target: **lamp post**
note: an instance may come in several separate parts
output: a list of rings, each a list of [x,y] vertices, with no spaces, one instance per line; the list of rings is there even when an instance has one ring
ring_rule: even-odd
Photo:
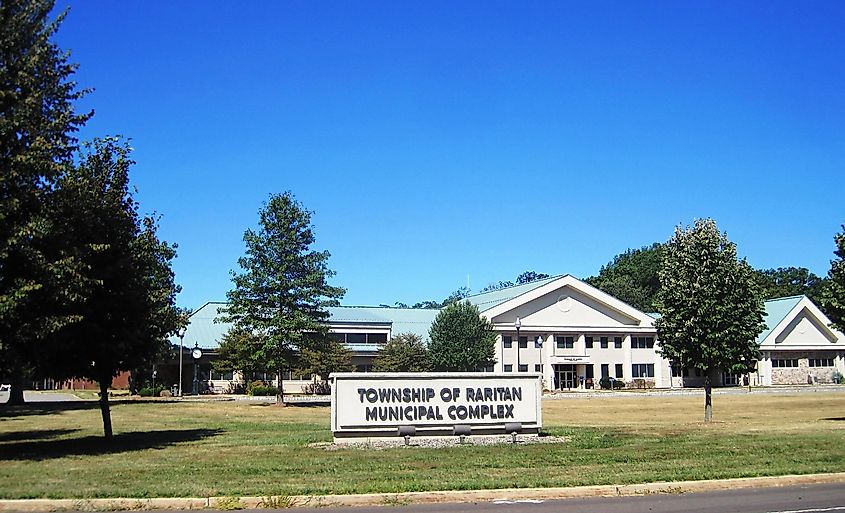
[[[519,317],[517,317],[514,324],[516,330],[517,336],[517,340],[516,357],[517,367],[516,372],[519,372],[520,366],[520,334],[521,322]]]
[[[179,364],[179,370],[178,393],[178,397],[182,397],[182,387],[183,365],[183,347],[184,337],[186,332],[186,328],[184,326],[179,328],[177,335],[180,339]]]

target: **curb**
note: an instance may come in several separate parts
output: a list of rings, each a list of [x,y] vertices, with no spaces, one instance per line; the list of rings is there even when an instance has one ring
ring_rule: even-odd
[[[0,511],[17,511],[38,512],[71,510],[90,511],[120,511],[162,509],[167,510],[180,510],[266,508],[279,509],[296,507],[365,506],[477,502],[500,500],[539,499],[556,499],[664,494],[675,494],[740,489],[838,483],[845,483],[845,472],[840,473],[779,476],[712,480],[648,483],[644,484],[583,486],[579,487],[498,489],[488,490],[444,491],[345,495],[249,497],[167,498],[134,499],[130,498],[88,499],[38,499],[0,500]]]

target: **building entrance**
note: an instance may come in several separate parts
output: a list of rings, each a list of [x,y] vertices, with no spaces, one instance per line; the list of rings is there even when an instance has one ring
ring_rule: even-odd
[[[560,390],[578,388],[578,380],[575,365],[563,364],[555,365],[556,381]]]

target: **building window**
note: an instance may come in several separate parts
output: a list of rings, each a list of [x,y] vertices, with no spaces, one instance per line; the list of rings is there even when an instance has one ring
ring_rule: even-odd
[[[618,336],[614,337],[614,348],[619,349],[623,348],[622,347],[622,343],[623,343],[622,337]]]
[[[367,343],[372,344],[386,344],[387,340],[387,333],[350,333],[334,332],[329,336],[333,339],[339,342],[347,344],[363,344]]]
[[[366,333],[346,333],[346,344],[362,344],[366,343]]]
[[[607,349],[608,347],[608,337],[604,336],[602,337],[600,337],[600,347],[603,349]]]
[[[562,349],[570,349],[574,348],[574,337],[570,336],[557,336],[556,339],[557,348]]]
[[[510,336],[503,336],[503,347],[506,348],[512,348],[512,337]]]
[[[366,364],[359,364],[361,365],[356,365],[356,372],[363,373],[365,373],[372,372],[373,366],[374,365]]]
[[[604,378],[608,378],[609,376],[609,364],[601,364],[601,377]]]
[[[809,367],[834,367],[834,360],[831,358],[822,358],[820,359],[809,359]]]
[[[591,349],[593,348],[593,338],[592,336],[588,336],[586,337],[585,338],[585,347]]]
[[[528,372],[528,365],[526,364],[519,364],[518,370],[520,371],[518,372]]]
[[[772,368],[794,368],[800,366],[798,365],[799,359],[772,359]]]
[[[483,372],[490,372],[490,373],[494,372],[494,367],[492,366],[486,366],[488,367],[484,367]]]
[[[672,364],[671,368],[672,372],[672,377],[689,377],[689,369],[686,367],[682,367],[678,364]]]
[[[534,371],[537,372],[542,372],[543,370],[543,365],[541,364],[535,364],[534,367]]]
[[[647,337],[642,336],[638,337],[631,337],[631,347],[634,349],[650,349],[654,347],[654,337]]]
[[[632,374],[633,378],[650,378],[654,377],[654,364],[632,364]]]
[[[623,377],[623,364],[616,364],[615,367],[616,376],[614,376],[618,379],[622,379]]]
[[[387,340],[387,333],[371,333],[367,335],[367,342],[371,344],[386,344]]]
[[[512,372],[512,364],[505,364],[503,368],[504,368],[504,372]]]
[[[518,342],[519,348],[527,348],[527,336],[520,336]]]
[[[233,380],[233,371],[227,371],[223,372],[217,371],[212,368],[211,373],[211,379],[214,380],[229,380],[229,381]]]

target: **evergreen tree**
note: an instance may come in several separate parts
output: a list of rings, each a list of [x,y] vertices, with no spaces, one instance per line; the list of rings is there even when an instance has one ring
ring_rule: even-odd
[[[662,356],[685,367],[701,369],[705,376],[705,421],[712,419],[712,405],[710,373],[717,370],[730,371],[745,371],[750,363],[759,358],[759,344],[755,339],[765,327],[763,320],[764,309],[756,287],[753,270],[745,261],[737,259],[736,247],[717,227],[714,221],[706,219],[696,221],[692,228],[678,227],[664,248],[664,261],[659,274],[661,286],[658,296],[658,304],[661,317],[655,321]]]
[[[429,359],[434,370],[458,372],[465,371],[480,371],[495,363],[495,344],[496,336],[491,322],[480,315],[479,308],[466,300],[449,305],[439,312],[430,329]]]
[[[91,115],[74,112],[74,102],[84,94],[71,79],[77,66],[68,62],[68,55],[52,41],[64,15],[52,21],[48,18],[55,2],[51,0],[3,0],[0,4],[0,372],[8,372],[13,385],[9,403],[23,403],[24,370],[32,367],[33,359],[41,353],[36,342],[73,320],[55,314],[51,304],[61,302],[74,295],[76,263],[62,254],[50,253],[55,246],[49,239],[51,232],[44,207],[52,182],[71,160],[77,142],[73,135]]]
[[[228,310],[221,320],[235,323],[237,328],[253,334],[260,342],[254,357],[276,373],[278,381],[277,404],[284,405],[283,374],[285,370],[295,368],[297,353],[317,341],[328,337],[328,314],[326,307],[337,305],[345,290],[328,284],[327,280],[335,274],[328,267],[329,252],[310,249],[315,241],[311,221],[311,213],[295,200],[290,192],[272,195],[259,212],[259,231],[245,230],[246,254],[238,260],[241,272],[232,272],[234,288],[227,293]]]

